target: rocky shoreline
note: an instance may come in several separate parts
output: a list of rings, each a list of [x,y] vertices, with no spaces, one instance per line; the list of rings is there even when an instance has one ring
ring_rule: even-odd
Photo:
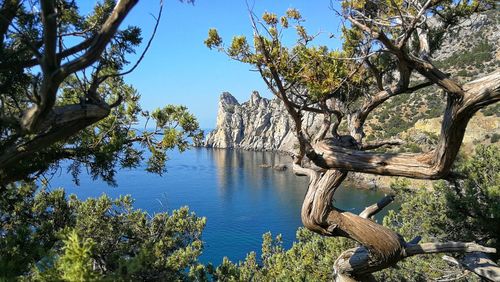
[[[216,128],[206,136],[204,147],[225,148],[230,148],[257,151],[269,151],[292,152],[298,146],[292,130],[293,124],[281,101],[277,99],[269,99],[261,97],[257,91],[254,91],[248,101],[240,104],[235,97],[228,92],[222,93],[220,97],[217,117]],[[305,126],[313,130],[320,127],[320,121],[314,118],[314,114],[306,114],[304,117]]]

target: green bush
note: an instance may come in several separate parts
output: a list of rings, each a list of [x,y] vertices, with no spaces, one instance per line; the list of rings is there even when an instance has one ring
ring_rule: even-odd
[[[106,196],[81,201],[72,195],[67,199],[63,190],[58,189],[51,192],[41,189],[38,193],[35,185],[9,185],[0,200],[0,215],[2,240],[0,240],[0,279],[9,281],[19,279],[43,281],[60,281],[117,280],[136,281],[165,279],[170,282],[188,279],[187,268],[196,269],[199,264],[197,260],[202,250],[201,233],[205,224],[205,219],[197,217],[185,207],[170,213],[159,213],[150,217],[146,212],[132,208],[133,200],[128,196],[113,200]]]
[[[212,273],[215,280],[222,281],[332,281],[332,267],[336,259],[340,253],[349,248],[354,247],[354,242],[343,238],[333,238],[323,237],[312,232],[304,228],[299,228],[296,235],[296,241],[290,249],[286,251],[282,246],[282,241],[279,235],[274,239],[270,233],[264,234],[262,248],[261,263],[257,263],[257,259],[255,251],[250,253],[243,262],[233,263],[226,258],[223,261]]]
[[[494,133],[491,137],[491,143],[495,143],[499,141],[500,139],[500,134],[498,133]]]
[[[500,117],[500,105],[499,103],[495,103],[497,104],[487,106],[487,107],[482,110],[482,113],[486,116],[491,116],[495,115],[498,117]]]
[[[476,149],[476,155],[469,159],[461,160],[454,170],[467,178],[451,183],[442,181],[435,185],[433,190],[429,190],[424,187],[410,187],[409,180],[398,180],[392,185],[402,206],[396,211],[390,211],[384,219],[384,224],[404,236],[407,241],[418,235],[422,237],[422,242],[449,241],[475,241],[487,246],[497,247],[500,231],[500,191],[500,155],[495,154],[496,147],[480,147]],[[225,258],[217,268],[207,267],[215,280],[224,281],[332,281],[332,267],[339,254],[356,244],[352,241],[341,238],[322,237],[301,227],[297,232],[297,242],[288,250],[283,249],[280,235],[273,239],[270,233],[264,234],[263,239],[261,262],[259,263],[255,252],[250,253],[243,262],[234,263]],[[397,266],[375,273],[377,281],[429,281],[443,278],[443,275],[455,272],[460,277],[463,273],[461,269],[448,265],[439,255],[414,256],[399,262]],[[461,278],[470,281],[478,281],[477,277],[469,272]]]

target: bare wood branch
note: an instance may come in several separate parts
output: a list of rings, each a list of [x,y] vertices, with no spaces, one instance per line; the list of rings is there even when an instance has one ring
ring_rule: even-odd
[[[434,82],[426,81],[428,82],[423,82],[414,86],[405,88],[401,87],[401,83],[395,84],[377,93],[368,99],[362,106],[360,110],[360,118],[364,118],[363,120],[377,107],[390,98],[396,96],[396,95],[412,93],[419,90],[432,85]]]
[[[299,164],[295,163],[293,163],[293,166],[292,166],[294,174],[298,176],[307,176],[311,178],[317,177],[319,173],[313,170],[314,169],[306,168],[304,167]]]
[[[422,237],[420,235],[413,238],[413,239],[406,243],[409,244],[417,244],[421,241]]]
[[[421,254],[441,253],[450,252],[468,253],[475,252],[492,253],[496,253],[496,249],[482,246],[478,244],[471,242],[467,243],[459,242],[447,242],[443,243],[424,243],[416,245],[407,245],[405,248],[405,257],[408,257]]]
[[[359,215],[360,217],[365,218],[370,218],[381,211],[388,205],[394,201],[395,196],[393,195],[387,195],[378,202],[370,206],[365,208]]]
[[[457,265],[455,266],[460,266],[460,262],[456,259],[454,257],[446,256],[448,255],[444,255],[443,254],[442,259],[450,264]]]
[[[459,262],[465,268],[471,271],[482,278],[491,281],[500,281],[500,267],[492,260],[485,254],[480,252],[467,255],[464,259]]]
[[[40,93],[41,99],[40,103],[27,110],[23,115],[21,122],[24,129],[28,132],[36,132],[39,128],[41,122],[51,111],[55,103],[57,93],[59,86],[67,76],[91,65],[97,61],[104,49],[116,32],[118,27],[138,0],[120,0],[116,5],[99,32],[93,40],[91,45],[82,56],[59,67],[57,63],[57,57],[55,54],[56,46],[57,32],[54,28],[55,22],[54,5],[53,1],[47,0],[42,1],[44,13],[44,36],[49,38],[44,38],[45,49],[42,67],[44,76]]]
[[[98,33],[94,38],[92,43],[84,54],[78,58],[63,65],[59,70],[57,75],[61,81],[70,74],[83,69],[93,64],[100,56],[104,49],[116,32],[119,26],[126,16],[139,0],[119,0],[111,14],[103,25]]]
[[[70,105],[59,107],[50,113],[41,125],[44,131],[23,143],[13,145],[5,149],[0,157],[0,184],[7,183],[9,178],[8,175],[3,174],[4,171],[22,159],[26,158],[35,152],[75,134],[86,127],[108,116],[109,114],[109,108],[90,104],[83,106],[79,105]]]
[[[40,1],[42,11],[43,35],[43,39],[44,51],[41,66],[45,76],[50,77],[56,69],[58,65],[56,54],[57,46],[57,16],[55,4],[55,1],[47,0]],[[44,99],[44,95],[42,95],[42,104]]]
[[[94,39],[94,37],[90,37],[90,38],[85,40],[78,44],[74,46],[64,50],[56,54],[57,60],[61,61],[65,58],[76,54],[88,48],[92,43]],[[19,63],[22,68],[26,68],[35,66],[39,64],[39,60],[37,58],[33,58],[34,59],[27,60]],[[9,69],[10,65],[6,64],[0,63],[0,71],[3,71]]]
[[[382,78],[382,75],[380,71],[375,65],[370,62],[369,58],[367,58],[366,57],[365,62],[371,72],[375,78],[376,79],[377,87],[380,91],[382,91],[384,90]]]
[[[366,142],[362,145],[361,150],[371,150],[386,146],[395,146],[403,144],[403,141],[398,139],[399,140],[390,140],[380,141]]]
[[[432,4],[438,4],[435,2],[439,2],[440,1],[436,1],[428,0],[423,6],[414,18],[408,29],[406,30],[404,35],[398,45],[399,48],[403,48],[411,37],[417,26],[422,16],[426,16],[425,15],[426,10],[430,8]]]
[[[343,252],[338,258],[335,263],[335,276],[344,276],[358,278],[363,276],[391,266],[408,257],[421,254],[440,253],[452,252],[453,253],[472,253],[477,252],[494,253],[497,251],[493,248],[488,248],[474,243],[452,242],[447,242],[445,243],[426,243],[418,245],[406,245],[404,249],[401,253],[397,254],[390,260],[373,259],[373,254],[365,247],[359,247],[350,249]]]
[[[338,130],[339,127],[343,117],[343,115],[341,112],[337,111],[333,111],[336,117],[336,119],[333,123],[331,129],[332,136],[335,138],[337,138],[339,137]]]
[[[411,58],[405,54],[405,60],[416,70],[422,75],[439,86],[441,88],[447,92],[460,97],[464,95],[464,91],[462,87],[458,82],[454,80],[449,78],[447,74],[444,73],[440,70],[430,63],[424,60],[415,57]]]
[[[288,98],[286,88],[282,81],[278,71],[266,46],[265,42],[263,38],[259,33],[259,31],[255,22],[254,14],[250,10],[250,18],[254,32],[259,43],[262,49],[262,53],[267,64],[272,77],[277,88],[270,87],[274,94],[283,101],[285,108],[292,118],[294,122],[295,128],[295,132],[299,141],[299,152],[298,161],[300,162],[306,153],[308,149],[305,147],[310,147],[310,144],[304,136],[302,129],[302,116],[300,110],[296,110],[291,102]],[[265,80],[268,85],[272,85],[269,81]],[[262,75],[261,67],[260,69]]]
[[[318,131],[314,138],[313,143],[315,143],[324,139],[329,131],[330,127],[332,123],[331,118],[331,114],[327,113],[323,113],[323,121],[321,127]]]
[[[366,25],[357,20],[353,17],[351,16],[347,16],[347,19],[353,24],[365,32],[369,34],[372,38],[377,40],[379,41],[388,48],[388,50],[395,54],[399,57],[401,53],[401,51],[382,31],[376,31],[372,29]]]
[[[400,65],[407,65],[409,68],[417,70],[420,74],[438,85],[447,92],[458,96],[462,96],[464,92],[460,84],[457,82],[451,79],[444,73],[428,62],[419,58],[410,57],[404,47],[405,46],[399,46],[389,39],[383,31],[373,29],[357,20],[351,16],[346,17],[351,23],[370,35],[374,39],[380,41],[391,53],[395,54],[399,61]]]
[[[477,110],[487,105],[500,101],[500,70],[485,77],[464,86],[466,92],[463,100],[456,99],[450,96],[447,108],[443,119],[440,137],[436,149],[427,153],[415,154],[408,154],[402,153],[396,154],[368,152],[343,148],[335,146],[335,142],[327,139],[314,145],[314,150],[307,153],[308,157],[317,165],[324,168],[334,168],[367,173],[425,179],[439,179],[446,176],[456,156],[461,145],[467,124]]]
[[[153,31],[147,43],[145,48],[139,57],[139,58],[134,64],[131,68],[126,71],[120,73],[109,75],[102,77],[99,79],[101,82],[111,77],[123,76],[132,73],[139,65],[144,58],[149,49],[156,34],[160,21],[162,15],[163,7],[163,0],[160,0],[160,6],[157,17],[154,17],[156,22],[154,26]]]
[[[390,98],[402,94],[407,93],[411,93],[421,89],[429,86],[433,84],[433,82],[424,82],[408,88],[409,77],[406,78],[400,77],[400,81],[370,97],[369,99],[365,101],[359,110],[353,113],[348,116],[348,124],[351,135],[358,141],[356,142],[361,142],[364,136],[363,127],[366,120],[369,114],[377,107],[386,101]],[[405,69],[405,67],[400,67],[401,70]],[[406,76],[410,76],[410,73],[407,73]]]

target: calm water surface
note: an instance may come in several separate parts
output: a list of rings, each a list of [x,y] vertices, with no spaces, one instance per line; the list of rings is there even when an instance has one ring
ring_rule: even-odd
[[[135,207],[143,209],[151,213],[169,211],[187,205],[198,215],[207,217],[207,224],[203,234],[205,246],[201,261],[219,264],[226,255],[233,261],[243,260],[249,251],[260,251],[263,233],[270,231],[274,234],[282,233],[285,247],[290,247],[295,237],[295,232],[301,224],[300,217],[300,209],[307,186],[307,178],[294,176],[291,171],[276,171],[271,168],[261,168],[260,164],[269,164],[290,163],[289,157],[266,152],[247,152],[217,149],[195,148],[183,153],[173,152],[168,155],[170,159],[167,164],[168,171],[162,177],[145,172],[143,168],[119,171],[116,176],[118,187],[110,187],[102,181],[92,181],[88,175],[82,175],[80,186],[75,186],[70,177],[64,170],[53,178],[51,183],[51,187],[65,187],[66,191],[77,194],[80,198],[97,197],[105,193],[113,197],[129,194],[135,199]],[[336,207],[359,213],[364,207],[377,201],[383,196],[383,192],[358,189],[350,187],[343,187],[336,192]]]

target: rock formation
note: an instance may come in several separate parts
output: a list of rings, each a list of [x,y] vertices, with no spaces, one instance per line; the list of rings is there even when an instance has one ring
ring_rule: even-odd
[[[205,147],[222,148],[229,148],[259,151],[270,151],[293,152],[297,145],[290,118],[280,100],[276,99],[267,99],[260,96],[258,92],[254,91],[251,96],[250,100],[241,104],[229,92],[224,92],[220,97],[216,128],[206,136]],[[500,122],[497,115],[485,116],[481,113],[477,113],[475,117],[471,120],[464,137],[464,147],[471,149],[473,144],[482,143],[487,143],[491,135],[500,133]],[[431,134],[437,134],[440,129],[440,118],[433,118],[419,120],[412,128],[398,134],[399,139],[411,140],[419,144],[424,141],[417,142],[416,138],[425,139]],[[308,125],[310,135],[314,134],[315,130],[319,129],[321,120],[309,113],[304,116],[304,120]]]
[[[205,143],[205,147],[226,148],[234,148],[247,150],[268,151],[277,151],[292,152],[297,143],[292,128],[293,124],[281,102],[277,99],[267,99],[260,96],[258,92],[254,91],[251,96],[250,100],[241,104],[229,92],[224,92],[220,97],[217,118],[216,129],[207,135]],[[314,119],[312,115],[306,115],[305,118],[308,124],[313,126],[308,128],[319,128],[319,121]]]

